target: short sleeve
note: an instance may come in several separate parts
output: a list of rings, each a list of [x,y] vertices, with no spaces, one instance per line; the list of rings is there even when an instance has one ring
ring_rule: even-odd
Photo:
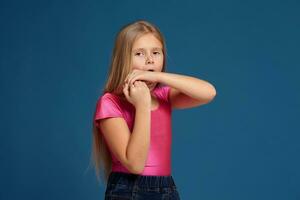
[[[107,94],[106,94],[101,97],[100,98],[97,103],[95,112],[94,117],[94,121],[98,126],[97,120],[106,118],[115,117],[123,117],[123,113],[120,107],[115,99],[111,95]]]
[[[156,92],[157,96],[158,96],[163,100],[168,103],[170,103],[170,96],[169,98],[170,88],[171,90],[170,86],[166,85],[159,87]]]

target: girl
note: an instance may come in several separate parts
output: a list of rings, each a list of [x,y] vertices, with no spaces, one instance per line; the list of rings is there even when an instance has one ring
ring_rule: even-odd
[[[137,21],[123,27],[116,37],[108,79],[103,92],[97,103],[93,120],[93,159],[98,179],[100,170],[104,172],[104,179],[106,184],[105,199],[152,199],[180,199],[177,187],[171,173],[171,119],[172,109],[185,109],[205,104],[209,102],[215,97],[216,93],[214,86],[207,82],[193,77],[170,73],[166,73],[166,48],[163,36],[157,27],[146,21]]]

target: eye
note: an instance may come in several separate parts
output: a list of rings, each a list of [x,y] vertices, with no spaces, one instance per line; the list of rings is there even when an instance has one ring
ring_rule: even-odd
[[[142,52],[136,52],[135,55],[139,56],[143,54]]]
[[[154,55],[159,55],[161,53],[158,51],[153,52]]]

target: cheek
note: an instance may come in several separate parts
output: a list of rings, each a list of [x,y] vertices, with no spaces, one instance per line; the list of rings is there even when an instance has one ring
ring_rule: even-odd
[[[160,64],[163,64],[164,59],[163,56],[160,60]]]
[[[156,61],[161,64],[162,62],[163,64],[164,56],[160,56],[158,57],[157,57]]]
[[[162,66],[163,64],[164,59],[162,58],[158,58],[156,61],[156,65],[158,66]]]
[[[143,63],[142,59],[139,59],[135,58],[135,60],[133,57],[132,62],[132,67],[135,68],[141,68],[139,67],[143,66],[144,62]]]

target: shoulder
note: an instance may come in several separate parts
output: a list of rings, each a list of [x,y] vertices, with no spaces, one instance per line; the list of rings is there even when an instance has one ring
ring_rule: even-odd
[[[122,117],[123,115],[123,110],[119,100],[117,96],[111,93],[105,93],[101,96],[100,96],[96,104],[95,116],[95,120],[110,117]]]
[[[107,92],[105,93],[101,96],[99,98],[97,104],[106,104],[118,106],[121,108],[122,106],[122,102],[121,98],[117,95],[113,93]]]

